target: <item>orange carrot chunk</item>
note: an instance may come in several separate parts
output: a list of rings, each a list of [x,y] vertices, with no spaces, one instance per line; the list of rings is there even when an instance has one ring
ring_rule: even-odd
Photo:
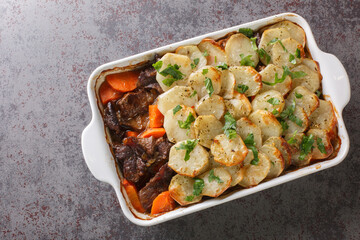
[[[148,129],[141,134],[141,137],[144,138],[148,138],[152,136],[155,138],[159,138],[163,136],[166,133],[164,128],[152,128]]]
[[[139,73],[138,71],[128,71],[130,72],[125,72],[107,75],[106,80],[112,88],[118,91],[122,92],[126,92],[133,91],[137,86],[137,84]]]
[[[150,128],[159,128],[163,126],[164,117],[160,111],[159,110],[157,106],[158,105],[149,105],[149,119],[150,123],[149,124]]]
[[[151,212],[152,215],[170,211],[174,209],[175,209],[176,205],[175,201],[171,198],[169,190],[164,192],[160,193],[153,201]]]
[[[99,89],[99,93],[101,101],[103,105],[107,104],[109,101],[117,99],[121,97],[123,93],[115,90],[105,81],[106,82],[103,82]]]
[[[129,199],[131,203],[134,208],[135,209],[139,212],[144,213],[145,211],[145,210],[142,206],[136,189],[134,185],[127,180],[125,178],[122,182],[122,184],[124,187]]]
[[[138,133],[134,131],[127,131],[126,133],[126,137],[137,137],[138,135]]]

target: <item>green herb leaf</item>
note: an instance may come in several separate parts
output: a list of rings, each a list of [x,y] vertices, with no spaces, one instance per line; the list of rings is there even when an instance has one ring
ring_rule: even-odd
[[[209,55],[207,51],[208,50],[205,50],[202,55],[205,57],[207,57]]]
[[[214,169],[210,170],[208,178],[208,181],[211,182],[215,180],[219,183],[223,183],[223,182],[219,177],[214,175]]]
[[[303,97],[303,95],[296,92],[295,93],[295,97],[299,99]]]
[[[297,48],[295,52],[295,56],[300,59],[301,58],[301,54],[300,49]]]
[[[319,99],[321,95],[321,91],[318,90],[314,93],[316,94]]]
[[[249,88],[247,85],[240,84],[239,83],[235,89],[237,92],[244,94]]]
[[[217,56],[215,56],[214,61],[216,64],[217,62]]]
[[[197,93],[197,91],[195,89],[192,94],[191,93],[190,98],[194,97]]]
[[[180,66],[176,65],[178,64],[172,65],[170,64],[162,71],[158,73],[162,75],[162,76],[166,76],[165,77],[170,75],[173,78],[169,78],[162,81],[166,86],[170,86],[176,81],[183,79],[183,78],[185,75],[180,71],[179,70]]]
[[[225,124],[223,128],[225,135],[230,139],[232,139],[236,137],[236,121],[233,117],[229,112],[227,112],[224,117],[225,119]]]
[[[195,66],[197,66],[199,62],[199,58],[195,58],[194,61],[194,63],[191,63],[191,68],[193,69],[197,67]]]
[[[307,75],[305,72],[301,71],[296,71],[298,72],[291,72],[290,75],[292,79],[299,78],[301,78]]]
[[[253,50],[258,51],[258,48],[256,43],[257,37],[252,37],[254,38],[250,38],[251,44]]]
[[[190,154],[193,150],[197,144],[199,140],[197,139],[193,139],[195,140],[186,140],[186,141],[181,143],[180,146],[181,147],[175,147],[176,150],[186,150],[186,151],[185,155],[184,160],[187,161],[190,159]]]
[[[292,113],[290,116],[289,114],[289,118],[288,116],[289,120],[290,120],[295,123],[299,126],[302,127],[303,121],[294,115]]]
[[[283,130],[285,131],[286,130],[289,128],[288,124],[284,121],[286,120],[284,120],[280,117],[277,118],[277,119],[281,125]]]
[[[250,164],[254,165],[258,165],[259,160],[258,155],[258,151],[255,145],[256,145],[255,140],[254,142],[254,137],[253,133],[249,133],[244,142],[247,148],[251,150],[253,152],[254,158],[250,163]]]
[[[173,110],[173,115],[174,115],[183,108],[179,105],[177,105]]]
[[[303,121],[294,115],[295,108],[296,104],[295,100],[293,100],[292,104],[286,108],[282,113],[281,111],[280,117],[284,122],[286,118],[287,118],[298,125],[298,126],[302,127]],[[288,125],[286,129],[283,128],[284,130],[288,129]],[[280,123],[282,124],[281,121]]]
[[[275,115],[279,114],[279,111],[277,109],[273,109],[272,114]]]
[[[203,75],[206,75],[207,74],[209,70],[207,69],[203,69],[202,72]]]
[[[279,80],[278,75],[278,73],[275,73],[275,78],[274,82],[268,82],[262,81],[264,84],[272,86],[277,85],[275,84],[280,83],[284,82],[284,81],[288,75],[292,74],[291,73],[288,67],[286,66],[281,67],[283,68],[283,73],[281,78]]]
[[[279,99],[273,97],[269,99],[266,101],[274,106],[277,105],[279,105],[280,101]]]
[[[225,63],[221,64],[223,65],[218,65],[217,68],[219,68],[223,70],[226,70],[230,67]]]
[[[190,129],[191,123],[195,121],[195,117],[191,114],[193,113],[189,113],[189,114],[186,120],[184,121],[178,120],[179,127],[183,129]]]
[[[245,145],[254,146],[255,146],[254,136],[253,133],[249,133],[244,141]]]
[[[327,154],[326,150],[321,138],[319,137],[317,137],[317,143],[318,149],[319,149],[321,153],[326,154]]]
[[[297,141],[295,138],[298,131],[296,130],[293,134],[292,136],[287,142],[292,145],[296,143]]]
[[[205,86],[208,93],[210,97],[211,97],[211,96],[214,91],[214,90],[211,79],[207,77],[205,77]]]
[[[238,31],[243,34],[249,38],[251,38],[253,35],[253,30],[249,28],[240,28]]]
[[[293,64],[296,64],[296,60],[294,55],[290,53],[289,54],[289,62]]]
[[[193,201],[194,197],[193,195],[189,195],[191,196],[188,196],[184,199],[189,202]]]
[[[242,66],[250,66],[255,68],[255,65],[253,60],[251,60],[252,55],[249,55],[245,57],[244,54],[240,54],[241,59],[240,64]]]
[[[193,186],[194,190],[193,191],[193,195],[198,196],[202,193],[203,187],[204,189],[205,184],[203,179],[200,179],[196,178]]]
[[[311,134],[308,136],[304,135],[300,144],[300,154],[299,158],[300,160],[304,160],[306,156],[310,153],[313,148],[314,140],[314,138],[312,134]]]
[[[258,53],[261,59],[262,57],[262,60],[265,56],[266,64],[270,64],[269,63],[271,60],[271,56],[265,51],[266,50],[262,48],[258,50]]]
[[[152,65],[155,69],[158,73],[161,68],[163,64],[163,62],[161,61],[157,61],[156,63],[152,64]]]
[[[172,78],[169,78],[165,79],[162,81],[164,85],[168,86],[169,87],[176,81],[178,80],[173,78]]]
[[[288,51],[285,47],[281,41],[282,40],[277,39],[279,38],[275,38],[271,40],[267,45],[272,45],[278,43],[280,44],[285,52],[289,52]]]

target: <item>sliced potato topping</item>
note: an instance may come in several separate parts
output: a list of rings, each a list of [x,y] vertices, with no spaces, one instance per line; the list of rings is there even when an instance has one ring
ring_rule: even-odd
[[[218,135],[222,133],[223,133],[223,124],[213,115],[203,115],[198,117],[197,117],[194,123],[195,133],[197,139],[199,139],[199,144],[208,148],[210,148],[214,138]]]
[[[312,92],[307,89],[307,88],[302,86],[298,86],[291,91],[287,99],[286,104],[291,104],[295,99],[296,105],[296,106],[301,107],[304,109],[305,113],[309,116],[316,110],[319,105],[319,100],[317,96]]]
[[[175,53],[177,54],[184,55],[190,58],[191,62],[191,68],[195,70],[199,69],[207,65],[207,61],[205,57],[204,57],[202,53],[197,46],[191,45],[187,45],[189,46],[181,46],[176,49]]]
[[[249,60],[251,60],[246,63],[248,64],[252,64],[254,68],[258,63],[259,62],[259,58],[257,53],[252,47],[252,45],[250,39],[244,35],[240,33],[232,35],[226,42],[225,49],[225,51],[227,62],[230,66],[240,66],[244,65],[244,63],[242,64],[244,58],[248,56]]]
[[[246,91],[242,92],[247,96],[255,96],[260,90],[262,86],[261,77],[261,76],[254,68],[247,66],[234,66],[229,68],[230,71],[234,74],[236,83],[235,84],[235,89],[240,88],[240,89],[244,86],[246,86]]]
[[[261,110],[265,110],[271,112],[275,116],[279,116],[280,114],[283,110],[285,105],[285,101],[281,93],[277,91],[273,90],[269,90],[269,91],[264,92],[257,95],[256,96],[252,102],[252,107],[254,111],[261,109]]]
[[[195,104],[195,109],[198,115],[213,115],[218,119],[220,120],[223,116],[225,112],[225,104],[223,98],[217,95],[213,95],[210,97],[207,95],[200,99],[198,103]]]
[[[171,89],[167,91],[160,95],[157,99],[157,105],[160,112],[164,115],[168,110],[172,109],[178,105],[184,105],[190,107],[194,106],[197,102],[198,100],[198,96],[196,92],[195,94],[192,88],[184,86],[176,86]]]
[[[314,137],[314,142],[312,152],[312,159],[316,160],[319,159],[324,159],[328,157],[332,154],[333,150],[333,148],[329,134],[324,130],[320,129],[311,129],[307,132],[307,136],[308,135],[312,134]]]
[[[283,72],[284,72],[282,68],[277,66],[273,64],[268,64],[260,73],[263,82],[270,83],[275,83],[275,75],[277,74],[278,78],[280,78],[283,76]],[[286,76],[283,82],[279,83],[277,83],[274,85],[270,85],[263,83],[260,93],[271,90],[275,90],[279,92],[284,96],[291,90],[292,86],[292,81],[290,76]]]
[[[243,178],[244,176],[245,170],[242,163],[232,166],[226,166],[215,161],[212,155],[210,155],[210,168],[221,167],[225,169],[230,173],[232,180],[230,186],[234,186],[238,184]],[[249,155],[248,153],[247,157]]]
[[[236,131],[240,136],[242,139],[246,139],[248,135],[252,133],[254,136],[254,141],[256,145],[257,149],[258,148],[262,146],[262,138],[261,129],[249,119],[245,117],[243,117],[236,122]]]
[[[337,122],[337,120],[331,102],[324,100],[319,100],[319,107],[311,114],[309,118],[310,122],[310,128],[315,129],[322,129],[328,132],[331,132],[335,126]]]
[[[273,178],[278,176],[282,173],[285,168],[285,162],[283,157],[280,151],[275,147],[274,143],[270,143],[272,144],[265,144],[260,148],[260,152],[268,156],[269,159],[271,164],[270,170],[267,176],[267,178]]]
[[[198,47],[204,56],[206,56],[207,62],[207,64],[215,67],[224,63],[226,63],[226,57],[224,49],[217,42],[212,39],[203,39],[198,45]]]
[[[249,119],[261,129],[262,136],[262,140],[264,141],[270,137],[274,137],[273,136],[277,137],[281,136],[283,130],[281,125],[273,114],[265,110],[256,110],[256,111],[250,114]]]
[[[219,94],[221,89],[221,72],[215,68],[211,66],[205,66],[192,73],[189,77],[187,84],[195,90],[200,98],[205,97],[203,96],[209,95],[209,91],[208,93],[209,88],[206,82],[209,81],[213,90],[212,94]]]
[[[303,133],[298,133],[294,132],[296,133],[287,134],[285,135],[285,139],[289,144],[291,148],[292,153],[291,158],[291,163],[292,165],[300,167],[301,166],[305,166],[309,164],[311,159],[311,154],[306,155],[304,158],[305,159],[300,159],[300,145],[305,134]]]
[[[172,198],[181,205],[183,206],[187,205],[201,201],[202,197],[202,195],[195,196],[193,193],[195,180],[192,178],[184,176],[178,174],[174,176],[171,180],[169,187],[169,191]]]
[[[245,117],[249,115],[251,113],[252,109],[250,102],[247,97],[243,94],[235,93],[235,97],[233,99],[227,100],[224,101],[227,111],[237,120],[241,118],[241,117]]]
[[[289,144],[281,137],[269,137],[264,143],[264,145],[274,145],[281,153],[284,159],[285,163],[285,168],[289,167],[291,164],[291,148]]]
[[[294,23],[286,20],[279,22],[270,26],[269,29],[279,28],[283,28],[287,30],[290,34],[291,38],[295,39],[297,41],[304,46],[305,46],[306,41],[306,37],[305,32],[301,27]]]
[[[231,99],[234,97],[235,85],[236,83],[234,74],[228,70],[223,70],[221,76],[221,88],[220,95],[225,99]]]
[[[278,66],[285,66],[291,69],[292,68],[297,64],[301,63],[302,60],[304,55],[304,51],[303,47],[300,43],[295,40],[291,38],[288,38],[283,40],[275,42],[270,52],[270,55],[273,63]],[[299,54],[295,53],[299,50]],[[300,55],[300,58],[296,57]]]
[[[307,66],[303,64],[301,64],[292,69],[292,72],[302,72],[306,74],[305,76],[297,78],[293,78],[292,81],[293,85],[292,88],[294,88],[298,86],[303,86],[305,87],[312,92],[313,92],[317,91],[320,87],[321,79],[320,80],[320,75],[316,72],[312,70]]]
[[[286,134],[297,132],[300,133],[305,132],[309,125],[309,121],[308,117],[306,113],[302,107],[296,106],[293,115],[298,119],[299,119],[301,124],[297,123],[296,120],[287,118],[287,119],[284,120],[286,124],[284,124],[288,127],[283,131],[284,136]]]
[[[199,176],[200,179],[203,179],[204,183],[204,187],[202,191],[202,195],[207,196],[213,197],[217,197],[222,194],[225,190],[229,188],[232,181],[231,174],[224,168],[222,167],[212,168],[211,170],[206,172]]]
[[[259,160],[257,164],[255,165],[251,164],[253,157],[246,158],[244,162],[244,167],[245,171],[244,178],[240,181],[239,185],[246,188],[258,185],[259,183],[265,179],[269,172],[271,167],[270,159],[264,154],[260,152],[259,152],[258,156]]]

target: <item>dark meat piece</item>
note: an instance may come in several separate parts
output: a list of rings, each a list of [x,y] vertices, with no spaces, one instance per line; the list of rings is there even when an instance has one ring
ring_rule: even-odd
[[[121,144],[115,144],[117,145],[113,145],[114,153],[115,151],[115,156],[119,164],[122,166],[124,161],[127,159],[131,158],[134,154],[134,153],[130,146],[125,145]]]
[[[149,167],[148,171],[153,175],[158,172],[160,167],[168,161],[169,153],[170,149],[173,144],[168,141],[167,138],[164,137],[162,138],[157,139],[155,145],[156,145],[155,154],[153,158],[147,162],[148,167]]]
[[[107,127],[111,130],[118,134],[120,134],[120,130],[121,130],[116,114],[114,107],[112,102],[108,102],[104,110],[104,122]]]
[[[146,114],[139,115],[129,120],[125,121],[121,121],[120,124],[129,128],[129,130],[134,130],[140,132],[144,130],[148,124],[149,120],[149,116],[148,113],[144,113]]]
[[[153,155],[154,153],[155,148],[156,140],[155,138],[151,136],[152,137],[146,138],[132,137],[128,137],[123,140],[125,141],[123,141],[125,145],[130,146],[139,154],[137,155],[142,155],[143,151],[144,152],[149,155]],[[138,150],[139,148],[140,150],[140,151]]]
[[[259,46],[261,38],[261,36],[259,32],[256,32],[253,37],[256,37],[256,41],[258,47]]]
[[[167,138],[159,138],[156,143],[157,149],[158,154],[159,152],[159,158],[164,159],[164,160],[168,159],[169,155],[170,148],[171,148],[173,144],[168,141]]]
[[[125,178],[130,181],[134,183],[143,182],[145,177],[146,179],[147,177],[147,171],[145,163],[143,162],[141,158],[135,155],[133,155],[129,158],[124,159],[123,168],[123,173]]]
[[[137,87],[143,87],[156,82],[156,70],[151,66],[141,71],[139,76],[138,78]]]
[[[140,201],[145,210],[149,211],[151,208],[153,200],[162,192],[168,190],[168,187],[170,183],[171,179],[174,174],[174,172],[166,163],[162,166],[157,174],[139,191],[139,195]]]
[[[157,83],[152,83],[150,84],[146,86],[145,85],[145,89],[155,89],[159,94],[163,93],[163,91],[159,84]]]

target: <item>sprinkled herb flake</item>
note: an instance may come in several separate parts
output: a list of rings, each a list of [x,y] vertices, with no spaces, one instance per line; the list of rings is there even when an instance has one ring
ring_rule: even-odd
[[[173,110],[173,115],[174,115],[183,108],[179,105],[177,105]]]
[[[238,31],[246,36],[246,37],[251,38],[253,35],[253,30],[249,28],[240,28]]]
[[[223,179],[222,181],[218,176],[215,176],[214,171],[214,169],[210,170],[208,178],[208,181],[211,182],[215,180],[216,182],[220,184],[221,183],[223,183]]]
[[[247,85],[239,84],[238,84],[235,89],[237,92],[244,94],[249,88]]]
[[[317,138],[317,143],[318,149],[319,149],[321,153],[326,154],[327,154],[325,147],[322,141],[322,138],[318,137]]]
[[[181,143],[179,147],[175,147],[176,150],[186,150],[185,157],[184,156],[184,161],[188,161],[190,158],[190,154],[196,146],[199,140],[197,139],[193,139],[195,140],[186,140],[186,141]]]
[[[230,139],[234,139],[236,136],[237,135],[236,130],[236,121],[233,117],[229,112],[227,112],[224,117],[225,119],[225,124],[223,128],[225,135]]]
[[[245,144],[248,149],[249,149],[253,152],[254,158],[250,163],[252,165],[258,165],[259,161],[258,155],[258,151],[256,147],[256,144],[254,140],[254,136],[252,132],[251,134],[250,132],[244,141]]]
[[[244,56],[244,54],[240,54],[241,59],[240,64],[242,66],[250,66],[255,68],[255,65],[253,60],[251,59],[252,55]]]

